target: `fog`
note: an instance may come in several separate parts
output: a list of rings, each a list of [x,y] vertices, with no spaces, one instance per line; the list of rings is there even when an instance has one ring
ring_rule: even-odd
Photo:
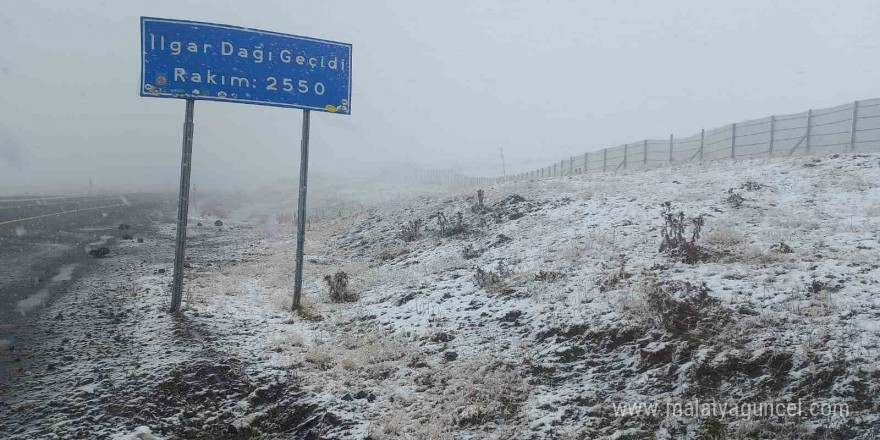
[[[139,98],[139,17],[143,15],[230,24],[352,43],[354,47],[352,116],[312,113],[311,169],[326,180],[387,175],[404,166],[455,170],[472,175],[493,176],[501,174],[499,148],[503,148],[508,173],[533,169],[568,156],[649,137],[682,135],[744,119],[822,107],[878,96],[880,1],[868,0],[846,2],[741,0],[729,1],[463,1],[427,2],[156,1],[140,3],[84,0],[75,2],[49,1],[7,2],[0,12],[0,192],[86,191],[90,176],[99,188],[175,190],[178,180],[184,104],[183,100]],[[299,168],[300,110],[200,101],[196,103],[192,182],[208,189],[247,188],[294,179]]]

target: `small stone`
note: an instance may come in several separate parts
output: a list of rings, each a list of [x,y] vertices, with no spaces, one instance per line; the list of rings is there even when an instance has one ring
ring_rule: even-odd
[[[453,351],[448,351],[444,353],[444,358],[449,362],[455,361],[458,357],[457,353]]]
[[[223,222],[219,219],[214,222],[215,227],[216,226],[223,226]]]
[[[163,268],[159,268],[157,272],[160,274],[166,273],[164,272],[167,271]]]
[[[360,390],[355,394],[354,398],[359,399],[363,399],[368,397],[368,394],[366,390]]]
[[[142,238],[138,238],[137,241],[137,243],[144,243],[144,239]]]
[[[771,245],[770,249],[773,251],[780,253],[788,254],[789,253],[793,253],[793,251],[791,247],[785,243],[783,242],[779,242],[781,243]]]
[[[101,246],[96,249],[90,250],[88,253],[93,256],[97,258],[102,258],[109,254],[110,252],[109,248],[108,248],[104,246]]]
[[[511,323],[515,322],[521,317],[523,313],[521,311],[517,310],[511,310],[499,319],[500,322],[504,322]]]
[[[437,343],[444,343],[452,341],[454,338],[454,336],[446,332],[441,331],[434,334],[428,339],[432,342]]]
[[[341,398],[344,401],[352,401],[353,399],[352,395],[347,393]]]

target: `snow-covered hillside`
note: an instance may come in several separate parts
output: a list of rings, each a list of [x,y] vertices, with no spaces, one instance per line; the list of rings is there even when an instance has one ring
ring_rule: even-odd
[[[320,418],[309,419],[314,433],[331,438],[793,438],[875,438],[880,435],[880,265],[880,155],[838,156],[689,164],[642,172],[514,183],[486,188],[482,207],[474,192],[400,200],[352,216],[313,224],[307,236],[305,312],[289,314],[293,242],[290,225],[266,228],[263,252],[239,264],[191,279],[196,305],[185,314],[217,332],[230,354],[253,362],[252,370],[285,371],[302,389],[301,401],[322,410]],[[662,203],[671,202],[673,223],[683,211],[683,241],[662,252]],[[323,277],[345,270],[357,303],[331,303]],[[801,404],[799,415],[766,417],[741,412],[768,403]],[[724,405],[724,415],[686,412],[691,403]],[[255,418],[245,403],[235,407],[239,429]],[[620,405],[660,404],[654,415]],[[694,218],[703,217],[698,237],[693,239]],[[421,219],[418,233],[409,228]]]

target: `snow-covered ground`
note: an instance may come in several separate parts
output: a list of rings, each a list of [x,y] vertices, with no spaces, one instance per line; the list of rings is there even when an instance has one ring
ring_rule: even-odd
[[[313,223],[307,237],[303,312],[290,313],[294,241],[291,224],[238,229],[225,247],[209,240],[195,254],[187,282],[190,306],[179,319],[200,336],[183,339],[212,353],[198,368],[144,355],[132,374],[147,371],[176,393],[234,388],[206,406],[201,399],[187,399],[179,414],[154,410],[137,417],[112,418],[116,438],[144,438],[148,431],[161,438],[259,438],[260,434],[305,438],[563,438],[567,439],[686,438],[877,438],[880,434],[880,184],[880,155],[841,156],[685,164],[650,171],[514,183],[487,188],[480,207],[475,189],[466,193],[404,198],[347,216]],[[695,262],[660,250],[664,225],[660,204],[666,202],[685,215],[685,239],[691,239],[694,218],[702,215],[703,225],[690,254]],[[137,319],[160,321],[129,333],[155,354],[181,341],[157,343],[175,329],[157,308]],[[356,302],[331,303],[324,277],[345,271]],[[746,416],[738,412],[764,404],[801,404],[798,416]],[[167,297],[167,284],[153,271],[144,271],[132,283],[151,287],[156,302]],[[175,427],[190,418],[209,428],[227,427],[223,434],[201,434],[195,422],[187,432]],[[715,415],[684,409],[696,404],[717,404]],[[420,218],[419,233],[405,241],[404,228]],[[130,405],[157,405],[155,390]],[[659,404],[654,414],[621,405]],[[226,378],[205,384],[204,376]],[[222,259],[211,249],[225,249]]]
[[[835,432],[845,437],[877,436],[880,374],[877,370],[880,309],[880,200],[878,156],[848,156],[691,164],[645,172],[520,183],[486,189],[484,208],[477,208],[476,192],[410,199],[319,225],[308,234],[306,300],[308,318],[276,319],[263,326],[249,356],[295,372],[312,400],[345,422],[346,434],[376,438],[547,437],[583,438],[641,436],[674,438],[721,433],[766,438]],[[259,314],[266,310],[283,311],[288,306],[292,239],[284,233],[266,241],[267,258],[199,288],[200,307],[216,315],[226,310]],[[702,399],[740,405],[772,402],[831,405],[846,403],[849,416],[784,418],[628,416],[614,413],[614,404],[667,401],[684,403]],[[699,263],[687,264],[658,251],[661,241],[661,202],[669,201],[689,218],[703,214],[705,225],[697,242],[708,255]],[[346,270],[361,300],[351,304],[330,304],[322,277]],[[441,211],[453,224],[461,211],[465,232],[441,238],[436,214]],[[419,238],[408,243],[401,238],[402,227],[416,218],[425,222]],[[480,288],[474,277],[480,268],[489,282]]]

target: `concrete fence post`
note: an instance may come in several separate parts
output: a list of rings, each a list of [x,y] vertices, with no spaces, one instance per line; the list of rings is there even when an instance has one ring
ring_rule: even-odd
[[[628,144],[624,144],[624,149],[623,164],[623,168],[626,169],[627,168],[628,156]]]
[[[705,129],[701,129],[701,134],[699,152],[699,161],[703,161],[704,144],[705,140]]]
[[[850,135],[850,150],[855,151],[855,140],[857,128],[858,111],[859,105],[859,101],[854,101],[853,106],[852,119]]]
[[[674,139],[673,134],[670,134],[669,141],[669,164],[673,163],[673,151]]]
[[[646,168],[647,165],[648,155],[648,141],[647,139],[643,141],[643,164]]]
[[[607,148],[605,149],[603,149],[603,167],[602,169],[603,173],[607,171]]]
[[[588,171],[588,152],[585,152],[584,157],[584,163],[583,174],[585,174],[586,175]]]
[[[732,135],[731,142],[731,159],[735,159],[736,155],[736,131],[737,125],[738,124],[734,123],[731,126],[731,131]]]
[[[812,109],[809,109],[807,113],[807,122],[805,139],[806,145],[806,154],[810,154],[811,146],[811,137],[812,115]]]
[[[772,156],[774,147],[775,139],[775,124],[776,120],[775,115],[772,115],[770,121],[770,126],[769,149],[768,147],[769,156]]]

